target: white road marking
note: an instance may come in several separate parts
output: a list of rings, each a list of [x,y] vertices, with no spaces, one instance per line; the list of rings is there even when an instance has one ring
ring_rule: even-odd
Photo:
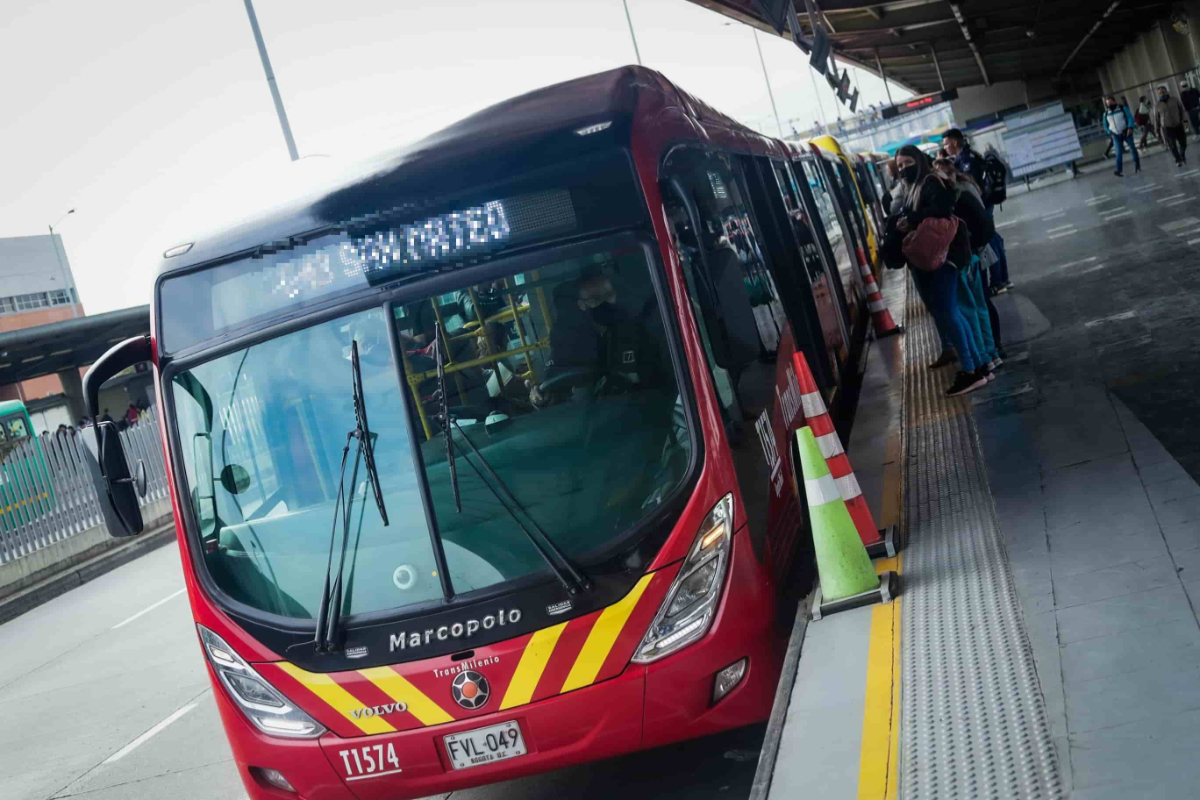
[[[1100,264],[1093,267],[1081,271],[1076,275],[1080,276],[1094,272],[1100,270],[1105,269],[1107,265],[1105,264]]]
[[[1147,184],[1141,188],[1134,190],[1135,192],[1142,193],[1148,192],[1152,190],[1160,185],[1159,183],[1151,183]]]
[[[1050,235],[1047,238],[1052,240],[1066,236],[1072,235],[1078,232],[1077,229],[1072,228],[1071,230],[1061,232],[1056,234]]]
[[[1124,211],[1119,213],[1113,214],[1109,216],[1103,217],[1103,221],[1108,221],[1129,216],[1130,216],[1134,213],[1131,211]]]
[[[1193,239],[1188,241],[1188,245],[1195,245],[1199,243],[1200,243],[1200,238],[1196,238],[1198,239]]]
[[[1172,200],[1185,197],[1187,196],[1185,192],[1176,194],[1161,198],[1156,201],[1162,203]]]
[[[1061,270],[1091,262],[1096,261],[1098,257],[1091,257],[1067,263],[1060,266],[1057,269]]]
[[[1119,348],[1134,347],[1149,344],[1153,341],[1152,336],[1146,334],[1134,340],[1124,340],[1104,345],[1098,347],[1097,352],[1101,353]]]
[[[1012,220],[997,224],[994,226],[996,229],[1000,229],[1008,227],[1019,224],[1024,221],[1022,218],[1017,220]]]
[[[1187,202],[1192,199],[1190,196],[1182,199],[1167,203],[1165,207],[1171,207]]]
[[[1125,210],[1128,206],[1121,206],[1099,212],[1102,216],[1107,215],[1113,214],[1117,212]]]
[[[173,599],[184,593],[185,589],[180,590],[140,611],[113,626],[112,630],[118,629],[146,614]]]
[[[1092,205],[1101,203],[1109,200],[1111,196],[1107,195],[1103,195],[1090,198],[1085,202],[1089,205]]]
[[[1200,173],[1200,169],[1193,169],[1177,174],[1178,177],[1186,177]]]
[[[1137,312],[1132,310],[1107,317],[1094,320],[1085,323],[1085,327],[1090,328],[1108,322],[1122,321],[1134,318]]]
[[[1047,233],[1053,233],[1075,227],[1075,224],[1067,224],[1053,228],[1047,230]]]
[[[1174,221],[1160,225],[1160,229],[1166,232],[1170,232],[1178,230],[1185,227],[1191,227],[1200,223],[1200,219],[1193,217],[1185,217]]]
[[[191,702],[176,711],[109,757],[102,763],[106,764],[115,762],[126,756],[135,749],[195,708],[199,703]]]
[[[1045,215],[1041,220],[1045,221],[1053,219],[1064,216],[1067,212],[1065,210]]]

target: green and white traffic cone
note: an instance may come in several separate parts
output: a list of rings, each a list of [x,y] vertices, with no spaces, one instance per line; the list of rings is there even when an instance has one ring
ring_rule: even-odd
[[[820,581],[812,609],[814,620],[834,612],[879,602],[890,602],[897,589],[897,576],[893,571],[877,575],[852,518],[832,476],[811,429],[806,426],[797,431],[797,441]]]

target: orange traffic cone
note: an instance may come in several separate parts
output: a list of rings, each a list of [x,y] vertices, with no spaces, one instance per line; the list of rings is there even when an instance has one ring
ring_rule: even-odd
[[[864,290],[867,296],[868,308],[872,316],[876,338],[880,338],[903,333],[903,328],[895,323],[882,297],[873,273],[863,256],[860,247],[859,251],[860,261],[860,274],[864,283]]]
[[[894,527],[878,529],[855,476],[803,353],[797,350],[793,357],[806,422],[812,431],[863,543],[872,558],[897,555]]]

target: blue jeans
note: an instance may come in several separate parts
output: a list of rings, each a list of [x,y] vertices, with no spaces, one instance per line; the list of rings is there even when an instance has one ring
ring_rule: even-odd
[[[1129,146],[1134,160],[1135,168],[1140,169],[1140,162],[1139,155],[1132,135],[1126,138],[1124,134],[1120,135],[1115,134],[1111,134],[1112,139],[1116,155],[1116,172],[1122,172],[1123,154],[1122,140],[1125,140]]]
[[[976,355],[983,364],[997,358],[996,346],[992,334],[990,318],[982,285],[981,268],[977,258],[973,258],[970,267],[959,271],[957,292],[958,308],[971,335]]]
[[[976,347],[973,334],[967,329],[965,317],[959,313],[957,298],[958,271],[951,267],[945,266],[931,272],[914,269],[912,273],[922,298],[941,333],[958,354],[961,369],[971,373],[987,360],[981,361],[982,355]]]

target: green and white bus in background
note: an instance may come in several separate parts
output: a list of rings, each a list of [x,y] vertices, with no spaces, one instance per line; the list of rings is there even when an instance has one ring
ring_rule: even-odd
[[[54,493],[47,469],[43,444],[34,433],[32,422],[24,403],[19,400],[0,401],[0,530],[9,531],[48,511],[54,504]]]

